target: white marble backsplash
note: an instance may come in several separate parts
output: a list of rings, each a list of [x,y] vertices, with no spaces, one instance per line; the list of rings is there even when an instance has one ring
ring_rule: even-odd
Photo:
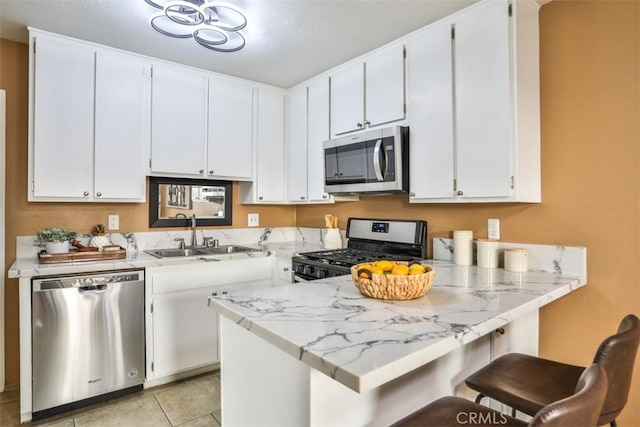
[[[504,260],[504,249],[509,248],[520,248],[528,250],[528,267],[529,271],[540,271],[570,276],[582,277],[586,279],[587,271],[586,273],[587,249],[584,247],[576,247],[552,245],[540,245],[516,243],[499,242],[498,247],[498,251],[499,267],[503,268]],[[434,238],[432,259],[453,261],[453,239],[445,238]],[[474,264],[476,257],[476,243],[474,240]]]
[[[275,243],[290,243],[292,252],[301,247],[308,246],[322,246],[327,229],[321,228],[289,227],[279,227],[275,228],[252,228],[215,230],[209,229],[197,229],[197,243],[202,246],[204,237],[210,237],[218,240],[220,245],[234,244],[239,245],[266,247]],[[183,238],[186,244],[190,246],[191,238],[191,230],[186,230],[174,231],[126,232],[107,234],[112,244],[118,245],[126,249],[129,254],[154,249],[179,247],[179,243],[175,238]],[[35,258],[42,248],[34,244],[36,236],[18,236],[17,241],[16,258]],[[82,235],[77,238],[82,244],[88,245],[91,235]],[[346,247],[345,231],[341,230],[343,241]]]

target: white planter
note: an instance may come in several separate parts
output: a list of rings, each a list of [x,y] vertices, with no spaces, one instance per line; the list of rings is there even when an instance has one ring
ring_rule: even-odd
[[[49,254],[66,253],[70,252],[69,251],[69,244],[68,240],[63,242],[46,242],[45,245],[46,252]]]

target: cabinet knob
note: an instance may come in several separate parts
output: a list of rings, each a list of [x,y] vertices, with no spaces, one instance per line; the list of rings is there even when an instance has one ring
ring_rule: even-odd
[[[413,192],[411,192],[410,195],[410,197],[415,197],[415,193]]]
[[[327,194],[323,194],[322,198],[325,199],[329,198],[328,197],[328,195]]]
[[[505,329],[501,327],[501,328],[496,329],[496,331],[495,331],[497,335],[503,335],[505,333]]]
[[[200,169],[199,172],[199,173],[203,174],[201,173],[204,173],[204,169]]]
[[[357,123],[357,127],[361,128],[362,126],[363,128],[363,124],[359,122]]]
[[[86,191],[82,194],[86,197],[87,195],[88,197],[90,193],[87,191]]]
[[[229,292],[225,291],[222,291],[221,294],[223,295],[225,295]]]
[[[366,125],[364,126],[368,126],[372,123],[369,122],[371,121],[365,120],[364,124]]]
[[[102,195],[102,193],[101,192],[97,192],[96,195],[97,197],[101,197]]]
[[[263,200],[263,197],[261,196],[258,197],[259,200]]]
[[[214,174],[214,170],[209,170],[209,174],[212,175]]]
[[[459,190],[458,192],[457,190],[457,195],[460,196],[462,196],[464,194],[463,191]]]
[[[212,294],[212,296],[216,296],[219,294],[216,292],[212,292],[211,296]]]
[[[302,200],[305,200],[305,196],[300,196],[301,201]]]

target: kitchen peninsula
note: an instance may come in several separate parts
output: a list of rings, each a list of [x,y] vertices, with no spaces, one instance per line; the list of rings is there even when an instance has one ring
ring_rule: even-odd
[[[515,273],[499,269],[457,266],[449,261],[429,261],[436,269],[436,280],[427,295],[415,300],[390,302],[363,297],[353,285],[348,275],[301,284],[210,297],[210,308],[219,312],[221,341],[222,414],[224,425],[279,425],[283,426],[386,425],[398,420],[434,399],[447,394],[471,395],[463,384],[465,377],[502,354],[512,351],[538,354],[538,309],[586,285],[586,265],[579,266],[580,275],[556,274],[552,270]]]

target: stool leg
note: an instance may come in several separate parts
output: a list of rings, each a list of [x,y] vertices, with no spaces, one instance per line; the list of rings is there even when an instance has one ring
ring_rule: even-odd
[[[615,420],[612,420],[610,423],[610,427],[617,427],[617,424]]]
[[[479,404],[481,400],[485,397],[485,395],[481,393],[479,393],[476,398],[474,402]],[[611,426],[614,427],[616,426]]]

